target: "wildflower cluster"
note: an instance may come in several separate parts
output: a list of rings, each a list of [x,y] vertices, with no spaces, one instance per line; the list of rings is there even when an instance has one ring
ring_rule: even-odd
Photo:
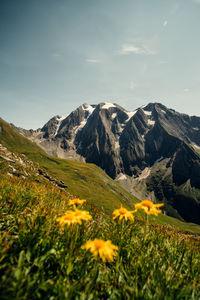
[[[109,261],[107,262],[113,262],[114,258],[117,254],[116,253],[118,250],[118,246],[112,244],[110,240],[104,241],[103,239],[99,239],[95,238],[94,240],[90,240],[85,243],[82,247],[82,249],[89,250],[93,255],[96,260],[99,255],[103,262]],[[57,223],[58,221],[61,227],[67,225],[68,227],[74,224],[82,224],[82,221],[88,221],[92,219],[92,217],[88,211],[82,210],[77,209],[76,205],[83,205],[87,200],[82,200],[78,198],[75,198],[71,200],[70,199],[68,204],[73,206],[75,210],[67,210],[62,217],[57,218]],[[154,204],[149,200],[143,200],[141,203],[135,204],[135,210],[130,211],[124,207],[122,207],[113,211],[113,218],[114,220],[118,218],[119,223],[123,220],[128,221],[134,222],[134,213],[141,209],[147,214],[152,214],[157,216],[161,211],[156,208],[163,206],[163,204]]]
[[[135,209],[136,210],[130,211],[125,208],[121,206],[121,208],[113,211],[113,218],[114,220],[118,218],[118,219],[120,223],[122,219],[125,219],[125,221],[129,221],[128,220],[132,222],[134,221],[134,213],[141,209],[142,210],[148,215],[152,215],[159,216],[157,215],[161,213],[161,210],[156,209],[165,205],[162,203],[158,204],[154,204],[152,201],[148,200],[144,200],[139,203],[135,204],[134,203]]]
[[[75,205],[80,205],[82,206],[86,201],[87,200],[82,200],[78,198],[74,198],[74,199],[69,200],[68,204],[69,206],[73,205],[74,209],[75,210],[67,210],[64,215],[56,219],[60,226],[64,226],[67,225],[68,227],[74,224],[82,224],[82,221],[88,221],[92,219],[92,217],[89,213],[88,211],[84,210],[77,209],[77,206]]]
[[[80,210],[75,208],[75,210],[67,210],[63,216],[58,218],[57,217],[57,222],[62,226],[66,225],[69,226],[77,223],[81,225],[82,223],[82,221],[87,221],[92,219],[92,217],[89,213],[89,212],[84,210]]]
[[[177,220],[175,225],[178,229],[166,225],[160,225],[156,222],[149,222],[149,217],[158,218],[163,223],[173,224],[171,219],[166,216],[160,216],[163,204],[156,204],[148,200],[139,201],[130,208],[119,205],[112,210],[110,218],[92,205],[87,205],[86,201],[73,196],[65,191],[50,185],[44,179],[44,186],[38,182],[23,180],[17,177],[0,179],[0,279],[1,283],[0,298],[5,300],[18,299],[90,299],[200,299],[200,254],[199,250],[200,244],[199,225],[184,223]],[[1,167],[5,166],[0,158]]]

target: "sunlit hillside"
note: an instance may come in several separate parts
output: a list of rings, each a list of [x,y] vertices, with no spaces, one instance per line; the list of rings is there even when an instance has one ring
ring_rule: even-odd
[[[158,217],[154,216],[155,224],[150,223],[147,215],[138,211],[134,213],[125,210],[125,215],[118,213],[118,217],[114,221],[111,213],[106,215],[100,210],[86,202],[76,207],[69,204],[73,196],[39,176],[36,182],[34,170],[29,170],[30,177],[26,179],[1,173],[0,190],[0,250],[1,254],[0,267],[0,299],[123,299],[200,299],[200,287],[199,282],[200,270],[199,266],[200,260],[199,248],[200,244],[200,235],[181,231],[165,225],[158,225],[156,221]],[[5,162],[1,161],[1,169],[5,168]],[[122,216],[122,222],[118,222],[120,216]],[[129,213],[126,222],[125,217]]]
[[[94,165],[53,158],[45,154],[42,150],[15,131],[5,122],[1,120],[0,129],[0,250],[1,254],[0,267],[0,275],[1,279],[0,294],[0,299],[124,299],[198,299],[200,295],[200,288],[198,279],[200,275],[199,263],[200,227],[194,224],[183,223],[176,219],[168,217],[161,213],[154,215],[147,215],[143,209],[135,210],[135,204],[140,202],[123,189],[119,184],[111,179],[100,169]],[[79,204],[72,204],[77,200]]]

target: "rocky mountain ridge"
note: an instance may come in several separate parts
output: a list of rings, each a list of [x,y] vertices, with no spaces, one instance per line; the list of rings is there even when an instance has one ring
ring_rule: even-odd
[[[83,104],[69,115],[65,117],[56,116],[50,120],[40,129],[28,132],[28,137],[35,142],[49,154],[63,158],[94,163],[104,169],[108,175],[117,180],[135,195],[141,194],[141,198],[147,197],[166,202],[168,213],[188,221],[200,222],[200,117],[181,114],[158,103],[151,103],[134,111],[130,112],[116,104],[108,103],[102,103],[95,105]]]
[[[156,161],[166,157],[170,157],[180,143],[184,142],[191,147],[195,152],[200,153],[200,117],[190,117],[186,115],[178,113],[158,103],[151,103],[132,112],[128,112],[117,104],[105,103],[101,103],[98,105],[92,105],[84,104],[78,108],[66,117],[55,116],[45,124],[42,128],[35,131],[29,131],[29,138],[34,141],[49,154],[56,156],[71,159],[69,158],[95,163],[104,169],[114,179],[121,173],[129,175],[139,175],[145,167],[153,165]]]

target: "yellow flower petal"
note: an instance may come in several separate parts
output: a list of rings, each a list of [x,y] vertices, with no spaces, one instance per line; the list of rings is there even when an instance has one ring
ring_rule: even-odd
[[[82,223],[82,221],[87,221],[92,219],[92,217],[89,213],[88,211],[81,210],[75,209],[74,211],[72,210],[68,210],[66,211],[64,216],[57,218],[56,221],[59,222],[60,226],[64,226],[65,225],[69,226],[73,224],[77,223],[81,225]]]
[[[151,215],[151,214],[157,216],[159,216],[157,215],[163,211],[156,209],[159,207],[164,206],[164,204],[163,203],[155,204],[151,201],[146,199],[141,202],[133,205],[135,205],[135,210],[137,211],[138,209],[142,209],[146,214]]]
[[[111,262],[114,260],[114,256],[118,255],[114,252],[118,250],[118,247],[112,244],[110,240],[106,241],[105,241],[101,239],[93,239],[95,240],[90,240],[86,242],[86,244],[82,246],[83,249],[90,250],[96,260],[98,256],[102,259],[103,262],[109,261],[107,262]]]
[[[80,204],[82,206],[84,202],[85,204],[86,200],[77,198],[75,198],[70,200],[69,199],[68,205],[76,205]]]
[[[134,218],[133,213],[136,211],[130,211],[123,207],[119,208],[121,209],[117,209],[113,211],[113,218],[114,220],[119,217],[119,222],[124,218],[127,222],[127,220],[134,221]]]

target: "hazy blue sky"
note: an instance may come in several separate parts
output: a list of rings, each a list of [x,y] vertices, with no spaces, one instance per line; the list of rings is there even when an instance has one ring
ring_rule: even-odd
[[[83,103],[96,104],[100,102],[115,102],[129,110],[133,110],[144,104],[151,102],[160,102],[169,107],[191,115],[200,115],[200,0],[0,0],[0,117],[19,126],[26,128],[39,128],[54,115],[66,115]]]

